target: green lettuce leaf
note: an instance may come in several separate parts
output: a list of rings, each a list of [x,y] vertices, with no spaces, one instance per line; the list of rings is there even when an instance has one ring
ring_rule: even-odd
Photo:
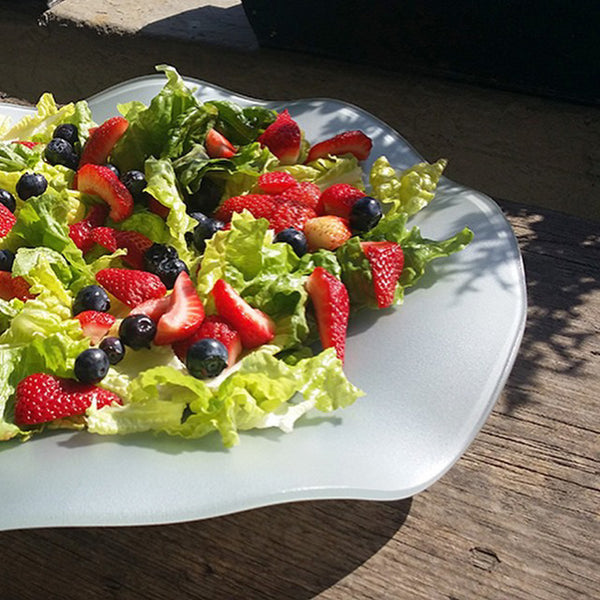
[[[345,183],[364,190],[365,186],[362,180],[362,169],[357,159],[351,155],[345,155],[343,156],[335,156],[319,159],[305,165],[299,164],[282,166],[277,168],[289,173],[298,181],[307,181],[317,184],[321,190],[335,184]]]
[[[39,162],[44,146],[40,144],[29,149],[26,145],[9,142],[0,142],[0,171],[9,172],[21,172],[34,167]]]
[[[259,136],[271,123],[275,121],[277,115],[275,111],[267,108],[258,106],[243,107],[233,102],[224,100],[222,101],[209,101],[204,104],[213,107],[218,111],[217,129],[231,142],[236,145],[245,145],[255,141]]]

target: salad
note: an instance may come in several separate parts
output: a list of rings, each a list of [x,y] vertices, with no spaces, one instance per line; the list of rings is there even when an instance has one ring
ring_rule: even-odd
[[[419,164],[399,173],[381,155],[366,174],[362,167],[372,150],[372,141],[362,131],[341,131],[328,139],[308,140],[289,112],[219,100],[201,102],[173,67],[161,65],[167,83],[148,105],[135,101],[117,106],[118,115],[96,124],[85,100],[58,107],[50,93],[42,94],[34,113],[13,124],[0,116],[0,440],[26,439],[51,428],[81,429],[106,435],[153,432],[193,439],[218,431],[226,447],[239,443],[239,431],[273,427],[289,432],[300,417],[312,410],[327,412],[350,405],[364,393],[348,380],[343,369],[348,322],[358,310],[383,310],[402,303],[405,290],[417,282],[431,260],[462,250],[473,238],[467,227],[444,241],[425,239],[407,220],[431,202],[447,161]]]

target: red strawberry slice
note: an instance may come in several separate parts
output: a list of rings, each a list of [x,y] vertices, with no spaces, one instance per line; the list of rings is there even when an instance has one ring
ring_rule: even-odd
[[[22,276],[13,277],[11,273],[6,271],[0,271],[0,298],[7,301],[16,298],[25,301],[35,297],[30,291],[30,285]]]
[[[96,274],[96,279],[98,283],[119,300],[130,307],[134,307],[149,299],[165,296],[167,290],[159,277],[149,272],[138,270],[119,268],[108,268],[100,270]]]
[[[86,164],[102,165],[106,163],[109,155],[116,142],[120,139],[127,129],[129,125],[128,121],[122,117],[118,116],[109,119],[96,128],[89,136],[84,146],[79,163],[80,167]]]
[[[308,244],[308,248],[310,252],[320,249],[335,250],[346,242],[352,235],[349,225],[348,220],[334,215],[325,215],[311,219],[304,224],[304,232]]]
[[[121,399],[114,393],[91,384],[85,384],[73,379],[61,378],[44,373],[35,373],[25,378],[17,385],[15,405],[15,424],[20,425],[33,425],[82,414],[94,403],[99,408],[113,403],[122,404]]]
[[[343,362],[345,355],[345,347],[350,305],[348,291],[342,282],[322,267],[317,267],[309,277],[305,285],[310,297],[315,311],[320,338],[323,348],[333,347],[339,359]]]
[[[103,339],[114,324],[116,320],[114,316],[108,313],[92,310],[88,310],[77,314],[75,317],[80,322],[84,335],[90,338],[92,344],[96,345]]]
[[[281,164],[292,164],[297,162],[301,147],[302,134],[299,126],[291,117],[287,109],[278,115],[275,121],[258,137],[257,141],[262,145],[267,147],[279,160]]]
[[[354,155],[359,160],[364,160],[368,157],[372,147],[372,140],[361,131],[356,130],[352,131],[346,131],[331,138],[316,144],[310,148],[307,158],[305,162],[308,163],[318,159],[326,157],[329,155],[341,155],[349,153]]]
[[[305,205],[312,209],[318,214],[322,214],[322,205],[320,200],[321,196],[321,190],[317,185],[311,182],[301,182],[289,187],[280,194],[278,195],[278,199],[295,201]]]
[[[154,243],[148,237],[137,231],[117,230],[115,236],[118,249],[127,249],[127,255],[123,257],[123,261],[135,269],[143,270],[144,259],[143,261],[144,254],[150,247]]]
[[[268,315],[248,304],[238,293],[234,288],[223,279],[218,279],[211,292],[218,314],[226,320],[240,335],[243,347],[249,349],[268,343],[275,337],[275,325]]]
[[[273,213],[276,203],[272,196],[265,194],[248,194],[227,198],[215,213],[214,217],[222,221],[226,222],[230,221],[233,213],[247,210],[256,218],[265,218],[269,219]]]
[[[24,140],[13,140],[12,143],[19,144],[31,149],[40,143],[41,142],[36,142]]]
[[[108,216],[109,208],[105,203],[95,204],[90,208],[87,216],[83,220],[69,226],[69,235],[76,245],[84,254],[91,250],[95,242],[90,238],[90,234],[93,228],[102,226]]]
[[[355,202],[360,198],[364,197],[366,193],[351,185],[350,184],[335,184],[325,189],[322,193],[320,199],[325,214],[330,214],[345,218],[349,218],[351,209]]]
[[[16,217],[7,207],[0,203],[0,238],[4,237],[9,233],[16,222]]]
[[[293,228],[302,231],[306,222],[313,218],[317,217],[317,213],[311,208],[303,204],[293,200],[285,200],[278,203],[272,215],[269,219],[270,227],[277,233],[287,228]]]
[[[200,327],[205,315],[204,308],[190,276],[183,270],[177,277],[174,285],[169,308],[159,319],[157,325],[157,332],[153,342],[157,345],[167,345],[189,337]]]
[[[268,194],[278,194],[297,183],[292,175],[283,171],[273,171],[261,174],[258,179],[258,185],[261,190]]]
[[[145,301],[131,309],[130,313],[131,315],[140,314],[148,315],[156,324],[167,311],[170,308],[172,300],[172,294],[158,298],[153,298]]]
[[[180,360],[184,363],[189,347],[194,343],[202,339],[209,338],[215,339],[223,343],[228,352],[228,366],[232,366],[237,360],[242,350],[241,335],[224,320],[220,317],[215,315],[207,316],[196,332],[189,337],[173,344],[173,350]]]
[[[97,227],[92,229],[89,234],[89,238],[93,243],[97,243],[110,252],[116,252],[118,245],[115,234],[116,230],[109,227]]]
[[[77,171],[77,189],[84,193],[93,194],[101,198],[110,208],[109,216],[114,222],[119,222],[130,216],[133,211],[133,199],[130,193],[122,182],[116,177],[111,169],[100,165],[90,164],[86,164]]]
[[[166,220],[167,217],[170,211],[169,207],[165,206],[153,197],[149,196],[148,203],[148,209],[155,214]]]
[[[205,140],[205,145],[207,153],[210,158],[229,158],[236,153],[236,149],[227,138],[214,129],[208,131]]]
[[[384,308],[389,307],[393,303],[396,286],[403,269],[404,263],[404,256],[400,245],[394,242],[386,241],[374,241],[372,242],[361,242],[361,247],[368,259],[371,269],[375,296],[379,308]]]

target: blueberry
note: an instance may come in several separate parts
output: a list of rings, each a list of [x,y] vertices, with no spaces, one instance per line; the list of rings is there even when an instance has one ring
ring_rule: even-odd
[[[142,314],[131,315],[123,319],[119,328],[119,337],[124,344],[135,350],[149,347],[156,334],[156,324],[149,316]]]
[[[109,297],[105,290],[101,287],[97,285],[90,285],[81,289],[78,293],[73,304],[73,316],[87,310],[93,310],[101,312],[108,312],[111,306]]]
[[[220,374],[227,365],[228,359],[228,353],[227,349],[222,342],[212,338],[204,338],[192,344],[188,350],[186,357],[186,365],[191,375],[200,379],[204,379],[214,377]]]
[[[99,348],[105,352],[111,365],[114,365],[118,363],[124,358],[125,348],[120,338],[116,337],[106,337],[99,343]]]
[[[109,169],[114,173],[117,178],[120,178],[120,170],[114,165],[110,163],[106,163],[108,164],[102,165]]]
[[[184,271],[189,275],[189,270],[185,262],[178,258],[166,261],[160,264],[159,268],[155,274],[159,277],[167,289],[172,289],[179,274]]]
[[[302,257],[308,250],[307,241],[305,235],[300,231],[294,228],[286,228],[275,235],[274,242],[283,242],[289,244],[298,257]]]
[[[75,360],[74,369],[75,376],[80,382],[90,384],[96,383],[103,379],[106,375],[110,365],[108,356],[104,351],[98,348],[90,348],[80,353]]]
[[[147,185],[147,182],[144,173],[138,170],[131,170],[121,175],[120,179],[132,196],[135,201],[144,201],[144,190]]]
[[[144,269],[154,274],[162,262],[179,258],[176,249],[170,246],[165,245],[163,244],[155,243],[144,253],[143,260]]]
[[[16,201],[13,195],[9,191],[0,188],[0,203],[4,205],[10,212],[14,213],[16,206]]]
[[[224,228],[224,223],[216,219],[209,218],[204,222],[199,222],[193,230],[193,241],[196,248],[199,252],[204,252],[206,245],[206,241],[211,238],[218,231]]]
[[[15,255],[13,252],[7,249],[2,249],[4,250],[0,250],[0,271],[5,271],[10,272],[14,263]]]
[[[36,173],[26,173],[21,176],[16,185],[16,190],[18,197],[22,200],[26,200],[34,196],[38,196],[44,193],[47,188],[47,180],[43,175]]]
[[[369,196],[365,196],[356,200],[351,209],[349,219],[349,223],[352,230],[365,232],[375,227],[382,216],[382,208],[380,203],[375,199]]]
[[[75,125],[71,124],[63,124],[56,127],[54,131],[53,138],[58,138],[63,139],[70,143],[73,147],[78,141],[78,129]]]
[[[76,171],[78,165],[79,159],[72,146],[69,142],[62,138],[53,138],[47,145],[44,151],[44,156],[47,162],[52,165],[63,165]]]

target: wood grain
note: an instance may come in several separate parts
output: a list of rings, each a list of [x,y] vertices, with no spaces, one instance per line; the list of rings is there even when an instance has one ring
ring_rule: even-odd
[[[600,238],[597,224],[547,211],[500,202],[519,239],[527,274],[529,299],[529,321],[517,362],[496,408],[469,450],[448,474],[428,490],[411,499],[393,502],[321,501],[275,506],[203,521],[164,526],[121,528],[42,529],[0,533],[0,599],[5,600],[71,599],[100,600],[226,599],[357,600],[391,599],[440,600],[582,600],[597,597],[600,586],[599,459],[600,405]]]

